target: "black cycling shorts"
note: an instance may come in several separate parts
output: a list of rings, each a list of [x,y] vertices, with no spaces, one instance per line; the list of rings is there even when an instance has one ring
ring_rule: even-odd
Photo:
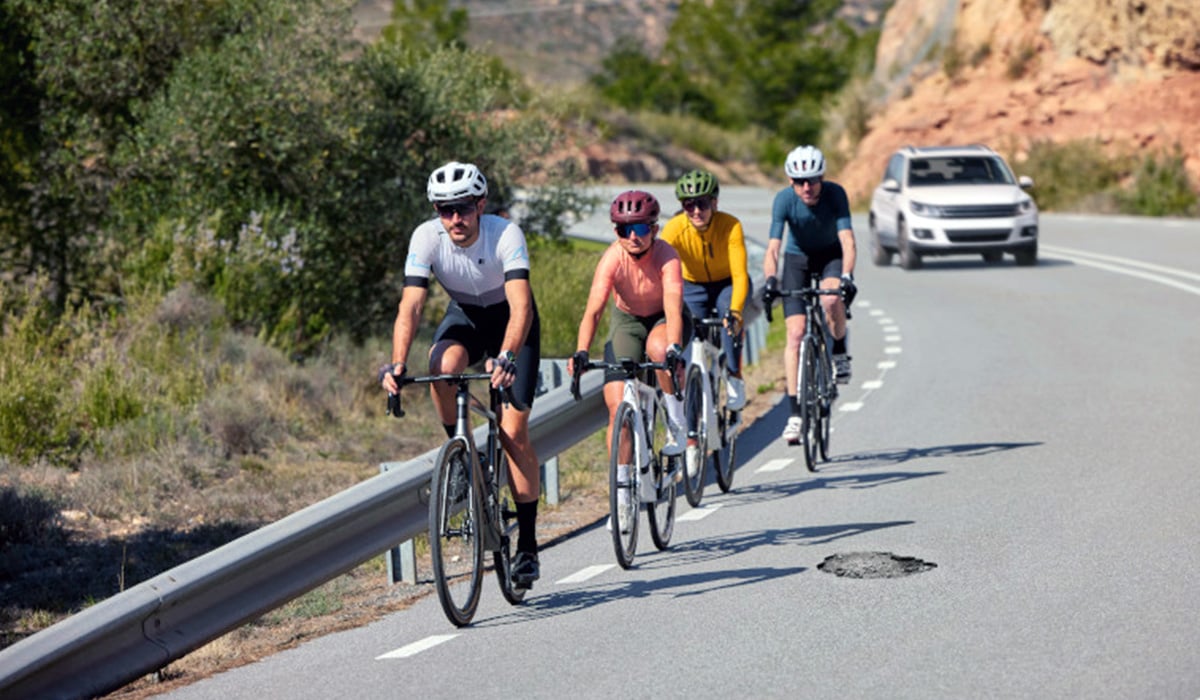
[[[444,317],[435,332],[433,340],[434,345],[443,340],[454,342],[463,346],[468,354],[469,364],[474,365],[488,358],[494,358],[500,353],[510,314],[508,302],[487,306],[461,305],[451,300]],[[532,407],[539,379],[540,351],[540,321],[535,301],[532,322],[523,346],[517,352],[517,373],[512,388],[513,395],[528,407]]]
[[[782,274],[780,280],[781,290],[794,290],[810,286],[809,275],[813,272],[819,272],[822,279],[834,278],[839,279],[842,273],[842,259],[840,247],[835,252],[825,255],[783,255]],[[784,318],[795,315],[803,315],[807,312],[804,299],[797,297],[783,297]]]

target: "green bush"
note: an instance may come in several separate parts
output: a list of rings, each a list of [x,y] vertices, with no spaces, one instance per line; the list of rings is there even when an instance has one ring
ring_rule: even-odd
[[[576,349],[579,324],[583,314],[596,265],[607,246],[600,243],[571,240],[567,246],[546,247],[534,250],[531,261],[531,278],[541,324],[541,353],[544,358],[568,358]],[[594,356],[602,347],[607,333],[607,314],[597,331],[591,350]]]
[[[1126,213],[1149,216],[1193,216],[1197,214],[1197,192],[1184,165],[1184,154],[1177,144],[1171,153],[1157,155],[1148,154],[1142,158],[1133,174],[1134,179],[1131,191],[1121,191],[1117,197],[1121,210]]]
[[[1030,144],[1027,158],[1019,169],[1021,173],[1030,175],[1035,181],[1035,187],[1031,193],[1035,198],[1040,209],[1055,211],[1068,211],[1079,206],[1084,200],[1098,192],[1107,191],[1118,183],[1121,175],[1117,164],[1105,154],[1102,144],[1094,140],[1077,140],[1061,144],[1045,141],[1037,141]]]

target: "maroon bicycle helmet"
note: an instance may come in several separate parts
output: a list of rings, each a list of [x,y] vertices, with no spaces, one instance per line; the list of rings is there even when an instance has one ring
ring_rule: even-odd
[[[635,190],[631,190],[619,194],[612,203],[610,209],[611,222],[619,224],[642,223],[656,223],[660,214],[660,207],[656,198],[648,192]]]

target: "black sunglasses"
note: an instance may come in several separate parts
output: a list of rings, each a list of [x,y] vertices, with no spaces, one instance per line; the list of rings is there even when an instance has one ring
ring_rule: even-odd
[[[814,186],[822,181],[820,176],[813,176],[815,177],[803,178],[792,178],[792,184],[801,186],[805,185]]]
[[[634,223],[630,224],[621,224],[616,227],[616,233],[621,238],[627,238],[632,234],[642,237],[649,235],[652,229],[651,225],[647,223]]]
[[[711,200],[708,196],[695,198],[686,199],[681,202],[683,209],[689,212],[696,210],[707,210],[711,208],[712,204]]]
[[[438,214],[441,218],[451,219],[454,214],[458,214],[461,218],[467,218],[467,216],[475,211],[477,202],[473,200],[454,203],[436,204],[435,207]]]

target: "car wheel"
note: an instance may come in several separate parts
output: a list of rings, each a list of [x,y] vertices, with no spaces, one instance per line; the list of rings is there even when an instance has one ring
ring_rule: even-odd
[[[897,224],[897,236],[899,247],[900,266],[906,270],[914,270],[921,268],[922,262],[920,254],[914,251],[911,246],[909,241],[906,222],[901,218]]]
[[[873,263],[877,266],[885,267],[890,265],[892,261],[893,253],[881,244],[874,215],[871,215],[869,222],[869,228],[871,239],[872,259]]]
[[[983,261],[989,264],[997,264],[1001,262],[1003,258],[1003,253],[996,251],[989,251],[981,254]]]
[[[1037,264],[1037,247],[1036,244],[1014,252],[1015,259],[1017,266],[1032,266]]]

